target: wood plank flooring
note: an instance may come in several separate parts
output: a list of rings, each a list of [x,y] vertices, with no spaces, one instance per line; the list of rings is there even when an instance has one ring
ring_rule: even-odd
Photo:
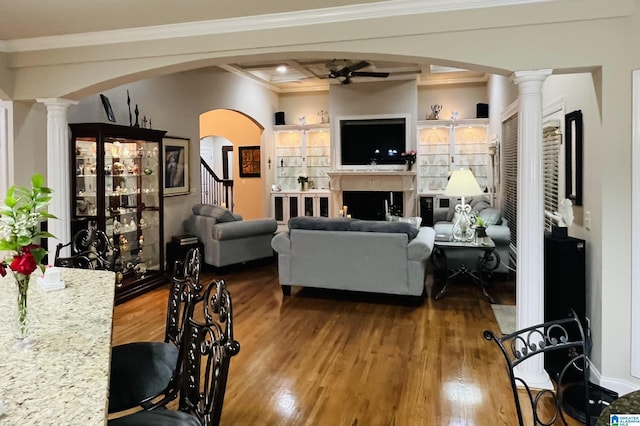
[[[324,291],[294,287],[290,297],[283,297],[277,278],[277,263],[270,261],[236,267],[222,276],[211,270],[201,276],[205,283],[216,277],[225,279],[233,300],[235,336],[241,345],[241,353],[232,359],[221,424],[230,425],[516,425],[517,420],[504,363],[496,346],[482,337],[484,329],[499,330],[490,306],[478,288],[469,282],[455,281],[441,300],[428,299],[419,307],[407,306],[397,299],[372,295]],[[144,340],[162,340],[168,288],[162,287],[117,306],[114,315],[113,344]],[[494,282],[489,290],[499,303],[514,304],[513,281]]]

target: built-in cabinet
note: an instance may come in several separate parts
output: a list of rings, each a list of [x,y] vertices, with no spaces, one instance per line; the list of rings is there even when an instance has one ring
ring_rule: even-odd
[[[311,188],[328,189],[329,185],[329,180],[326,173],[331,170],[330,137],[329,124],[316,124],[303,126],[289,125],[275,126],[275,171],[274,184],[279,186],[282,190],[292,190],[300,188],[298,177],[302,174],[306,174],[312,183]]]
[[[164,256],[163,247],[163,193],[161,148],[164,131],[138,128],[101,123],[70,124],[71,134],[71,230],[73,234],[90,226],[94,226],[105,232],[112,246],[118,248],[119,255],[116,261],[116,302],[126,300],[152,287],[163,283]]]
[[[330,192],[327,190],[310,190],[308,191],[289,191],[273,192],[271,198],[271,210],[277,222],[281,224],[286,224],[290,218],[300,216],[318,216],[329,217],[329,208]]]
[[[459,168],[468,168],[472,170],[479,184],[483,188],[489,187],[492,183],[487,133],[488,125],[488,119],[462,119],[457,121],[447,120],[435,120],[419,121],[417,126],[418,144],[417,164],[418,168],[418,190],[420,194],[437,193],[445,189],[448,179],[449,172]]]

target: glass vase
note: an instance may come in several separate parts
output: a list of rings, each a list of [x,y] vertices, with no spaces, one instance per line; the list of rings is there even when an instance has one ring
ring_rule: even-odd
[[[15,306],[15,311],[13,321],[13,333],[15,338],[20,341],[28,341],[30,336],[30,324],[28,312],[27,298],[30,275],[29,277],[19,273],[14,273],[14,278],[16,283],[17,293],[17,302]]]

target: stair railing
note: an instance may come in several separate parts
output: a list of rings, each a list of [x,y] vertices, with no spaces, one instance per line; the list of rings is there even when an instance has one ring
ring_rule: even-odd
[[[206,204],[213,204],[225,206],[233,211],[233,179],[220,179],[201,156],[200,161],[201,189],[201,203]]]

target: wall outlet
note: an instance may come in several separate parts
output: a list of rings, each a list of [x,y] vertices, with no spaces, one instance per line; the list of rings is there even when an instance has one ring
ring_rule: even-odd
[[[590,216],[590,211],[585,211],[584,216],[584,221],[583,219],[585,229],[589,230],[591,229]]]

